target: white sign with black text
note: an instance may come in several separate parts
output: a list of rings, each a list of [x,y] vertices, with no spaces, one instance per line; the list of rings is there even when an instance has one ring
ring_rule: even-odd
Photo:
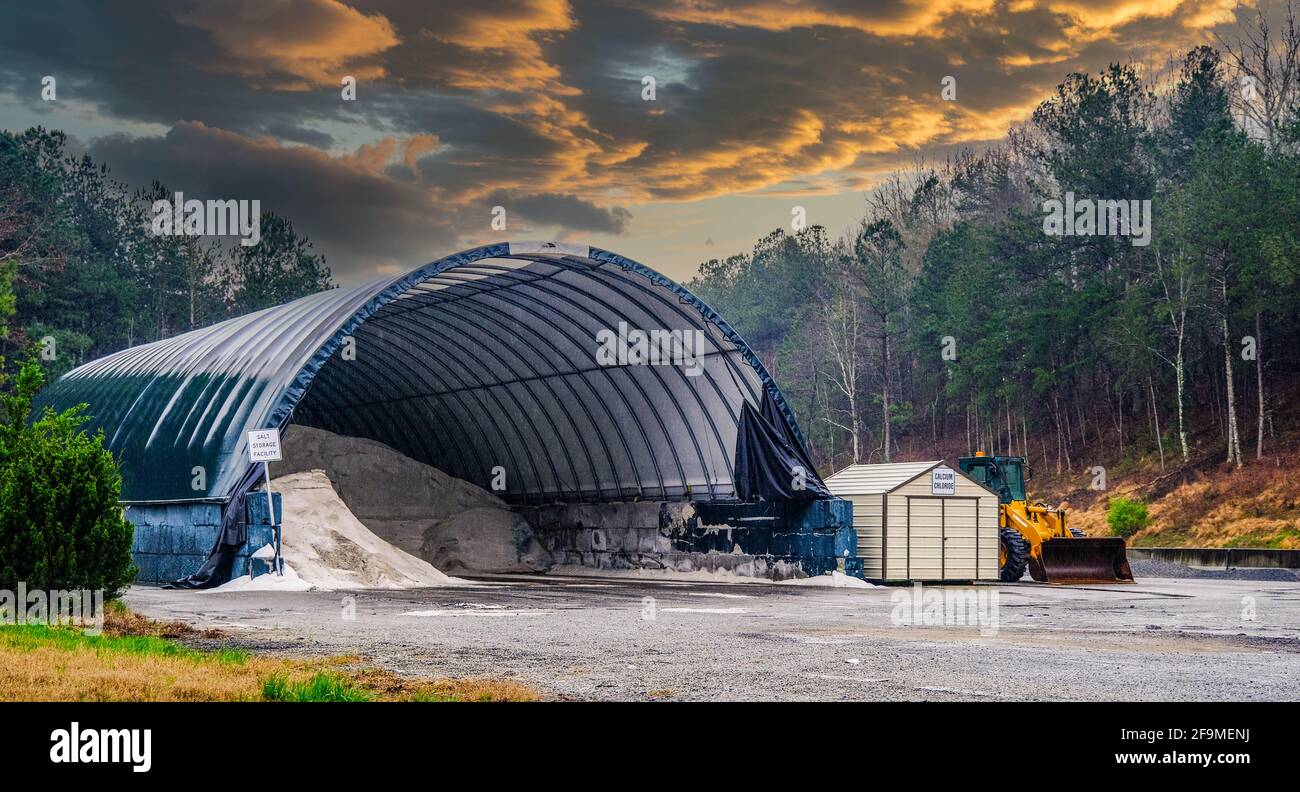
[[[956,494],[956,479],[955,472],[951,469],[944,467],[939,467],[932,470],[931,490],[933,495],[951,496]]]
[[[248,435],[248,450],[250,462],[255,463],[263,462],[280,461],[282,458],[279,431],[274,429],[250,431]]]

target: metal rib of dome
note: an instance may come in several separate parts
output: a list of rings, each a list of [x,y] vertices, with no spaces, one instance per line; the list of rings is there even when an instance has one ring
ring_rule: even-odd
[[[523,502],[734,498],[732,467],[741,404],[759,404],[763,389],[769,389],[792,427],[799,430],[783,398],[757,357],[721,317],[683,287],[643,265],[604,250],[547,243],[501,243],[460,252],[401,275],[325,292],[93,361],[70,372],[41,393],[37,404],[62,408],[84,402],[122,466],[125,501],[228,501],[248,479],[246,432],[296,423],[382,442],[422,462],[484,487],[503,471],[508,501]],[[597,358],[598,333],[620,328],[700,332],[705,342],[697,377],[684,365],[604,365]]]

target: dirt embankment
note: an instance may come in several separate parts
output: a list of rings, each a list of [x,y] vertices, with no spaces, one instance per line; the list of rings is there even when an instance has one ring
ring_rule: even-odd
[[[1071,498],[1073,524],[1091,535],[1107,535],[1106,506],[1111,497],[1123,496],[1147,503],[1150,524],[1132,536],[1129,543],[1140,546],[1265,547],[1300,550],[1300,473],[1297,469],[1298,458],[1290,455],[1252,463],[1236,471],[1222,464],[1168,473],[1163,480],[1158,467],[1153,471],[1144,469],[1121,479],[1103,493],[1075,492]]]

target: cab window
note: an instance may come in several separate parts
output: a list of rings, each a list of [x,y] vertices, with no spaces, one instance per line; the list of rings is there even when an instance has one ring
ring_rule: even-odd
[[[1013,500],[1025,500],[1025,491],[1021,465],[1015,464],[1005,464],[1000,466],[1000,470],[1005,484],[1010,491]]]

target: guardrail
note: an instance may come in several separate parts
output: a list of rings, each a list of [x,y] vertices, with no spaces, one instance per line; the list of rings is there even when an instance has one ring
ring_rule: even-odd
[[[1232,568],[1273,568],[1300,569],[1300,550],[1257,548],[1207,548],[1185,547],[1128,547],[1127,552],[1129,558],[1139,560],[1152,559],[1176,563],[1195,568],[1222,570]]]

